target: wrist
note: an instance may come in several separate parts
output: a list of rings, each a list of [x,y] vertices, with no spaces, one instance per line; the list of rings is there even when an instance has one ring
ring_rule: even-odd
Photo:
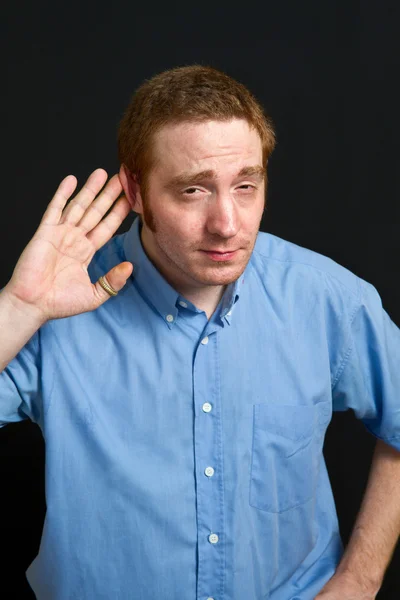
[[[383,578],[373,573],[361,572],[344,565],[339,565],[339,566],[334,576],[334,578],[340,581],[345,586],[351,589],[362,591],[363,596],[361,597],[368,599],[374,599],[378,593],[381,587]]]
[[[34,305],[23,301],[14,294],[10,283],[8,283],[1,292],[0,296],[3,309],[12,316],[13,322],[17,316],[19,322],[25,324],[34,331],[38,329],[48,320],[42,311]]]
[[[338,567],[336,573],[360,585],[367,590],[377,593],[381,586],[388,561],[379,547],[371,543],[371,536],[359,522],[354,528],[348,544]]]

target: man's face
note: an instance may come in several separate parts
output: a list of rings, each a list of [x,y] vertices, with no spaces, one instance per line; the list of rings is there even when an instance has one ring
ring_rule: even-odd
[[[148,193],[145,206],[139,203],[143,219],[142,240],[149,257],[170,283],[182,292],[195,288],[226,285],[236,280],[243,272],[250,258],[259,228],[265,202],[265,172],[262,166],[262,149],[260,137],[244,120],[233,120],[229,122],[211,121],[197,124],[189,123],[167,126],[157,132],[154,150],[157,163],[149,177]]]

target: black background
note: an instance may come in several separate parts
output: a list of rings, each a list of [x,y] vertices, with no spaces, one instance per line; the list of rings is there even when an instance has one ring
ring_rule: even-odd
[[[333,258],[376,287],[392,320],[400,326],[400,288],[397,265],[400,247],[399,168],[400,125],[398,85],[400,61],[399,31],[400,7],[399,2],[293,1],[238,4],[163,5],[126,3],[90,4],[16,2],[3,6],[1,45],[3,91],[1,97],[3,168],[0,202],[0,287],[7,282],[20,253],[29,240],[61,178],[73,172],[81,184],[94,168],[104,167],[110,175],[117,171],[116,127],[131,94],[143,80],[167,68],[194,63],[210,65],[222,69],[249,87],[274,119],[279,142],[270,162],[268,206],[262,229]],[[39,428],[30,422],[8,426],[0,431],[1,490],[0,499],[1,542],[3,554],[0,577],[0,598],[33,598],[23,574],[38,550],[44,514],[43,442]],[[375,441],[350,413],[336,414],[328,430],[325,449],[344,542],[349,537],[366,482]],[[400,551],[396,551],[378,600],[396,600],[400,594]],[[129,216],[121,231],[130,226]]]

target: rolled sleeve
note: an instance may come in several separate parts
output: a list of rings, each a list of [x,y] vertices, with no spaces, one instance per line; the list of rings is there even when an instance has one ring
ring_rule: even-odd
[[[400,450],[400,331],[383,308],[381,299],[375,287],[359,278],[360,302],[349,325],[349,333],[348,348],[336,382],[333,388],[333,408],[340,411],[352,409],[357,418],[361,419],[371,433],[394,447]]]
[[[40,416],[40,357],[38,339],[38,334],[35,334],[27,344],[0,374],[0,427],[13,423],[28,419],[28,418],[37,423]]]

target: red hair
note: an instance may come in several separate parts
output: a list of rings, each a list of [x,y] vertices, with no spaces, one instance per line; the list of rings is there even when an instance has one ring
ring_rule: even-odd
[[[154,165],[153,148],[154,136],[163,126],[185,122],[228,121],[235,119],[243,119],[258,132],[262,144],[263,166],[266,168],[269,157],[275,146],[275,131],[271,120],[264,112],[262,107],[249,90],[242,84],[226,74],[212,67],[196,65],[173,68],[158,74],[142,83],[135,92],[121,120],[118,131],[118,148],[119,160],[135,175],[140,186],[143,201],[146,197],[150,171]]]

